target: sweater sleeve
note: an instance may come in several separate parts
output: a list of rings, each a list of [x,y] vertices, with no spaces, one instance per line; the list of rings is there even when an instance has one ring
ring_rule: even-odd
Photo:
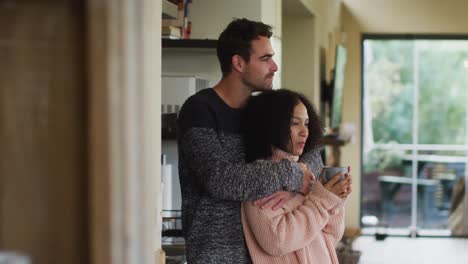
[[[315,176],[319,176],[320,172],[324,165],[322,159],[320,152],[320,149],[316,148],[311,150],[310,150],[302,155],[300,157],[299,162],[306,164],[311,171]]]
[[[333,245],[336,246],[341,239],[344,233],[345,228],[344,221],[345,211],[344,207],[344,203],[345,199],[343,199],[343,201],[335,208],[331,210],[330,211],[331,214],[328,222],[323,230],[324,233],[328,238]]]
[[[271,194],[279,190],[301,190],[303,179],[303,172],[297,163],[286,160],[276,163],[268,161],[260,161],[249,163],[243,161],[233,162],[226,159],[230,150],[222,143],[216,128],[215,116],[205,104],[195,102],[185,105],[181,110],[178,121],[181,134],[178,139],[179,151],[179,160],[182,158],[195,181],[207,191],[212,197],[229,200],[238,201],[256,200]]]
[[[341,199],[343,200],[334,207],[329,210],[330,217],[328,222],[323,230],[324,235],[326,235],[335,246],[342,237],[344,232],[344,208],[345,200]],[[302,155],[299,161],[307,164],[311,171],[317,176],[319,175],[322,168],[323,164],[320,154],[319,149],[314,149]]]
[[[260,209],[251,203],[245,203],[246,222],[250,227],[255,238],[259,244],[268,254],[277,256],[286,254],[303,248],[305,244],[309,244],[321,234],[325,226],[329,223],[330,215],[329,211],[337,205],[341,199],[328,191],[322,186],[317,184],[309,195],[305,197],[298,195],[288,202],[286,207],[274,211],[270,209]],[[286,208],[292,203],[299,204],[298,206],[291,209]]]

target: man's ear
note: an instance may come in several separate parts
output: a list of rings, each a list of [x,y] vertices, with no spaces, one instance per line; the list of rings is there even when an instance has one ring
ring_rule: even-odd
[[[243,72],[246,63],[242,57],[238,55],[234,55],[233,57],[232,55],[232,64],[233,70],[235,70],[239,72]]]

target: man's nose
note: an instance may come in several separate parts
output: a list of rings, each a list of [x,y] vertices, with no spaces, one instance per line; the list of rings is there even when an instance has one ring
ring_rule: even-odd
[[[272,59],[272,66],[271,70],[272,72],[276,72],[278,70],[278,66],[276,62],[274,62],[276,61]]]

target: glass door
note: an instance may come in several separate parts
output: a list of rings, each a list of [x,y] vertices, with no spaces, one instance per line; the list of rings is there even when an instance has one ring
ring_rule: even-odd
[[[468,52],[468,39],[402,38],[395,36],[366,36],[363,41],[363,128],[361,214],[364,228],[371,223],[387,228],[390,234],[433,235],[468,234],[467,220],[455,216],[457,208],[467,207],[467,197],[463,192],[464,183],[468,174]],[[456,230],[456,221],[461,221]]]

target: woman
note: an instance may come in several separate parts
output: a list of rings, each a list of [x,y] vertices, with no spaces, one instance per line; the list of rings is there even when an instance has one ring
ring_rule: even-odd
[[[322,185],[321,181],[315,180],[308,194],[298,194],[277,210],[259,208],[252,202],[243,202],[242,207],[242,222],[247,244],[253,263],[265,264],[284,263],[338,263],[335,246],[341,238],[344,230],[344,201],[351,191],[351,180],[348,169],[345,180],[339,181],[340,174],[335,175],[328,183]],[[245,132],[246,156],[247,162],[269,159],[279,161],[286,158],[296,162],[304,151],[309,151],[320,146],[322,135],[322,127],[318,115],[305,97],[289,90],[282,89],[274,91],[265,92],[260,95],[251,97],[245,109],[244,122]],[[321,165],[321,160],[314,161]]]

